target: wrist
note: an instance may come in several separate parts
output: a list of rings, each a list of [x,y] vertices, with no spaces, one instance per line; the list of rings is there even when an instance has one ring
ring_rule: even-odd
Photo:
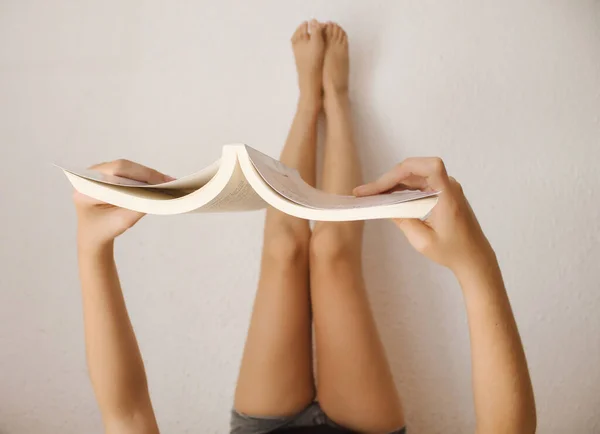
[[[114,247],[114,238],[108,239],[103,239],[95,237],[83,231],[78,231],[77,238],[77,245],[79,253],[84,255],[95,256],[102,255],[108,253],[112,254]]]
[[[501,280],[501,271],[494,251],[490,247],[489,251],[483,252],[461,261],[451,268],[451,270],[463,288],[471,282],[494,281]]]

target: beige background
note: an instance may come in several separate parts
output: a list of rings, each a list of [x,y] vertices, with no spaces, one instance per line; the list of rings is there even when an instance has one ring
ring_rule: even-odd
[[[222,144],[243,141],[275,156],[281,149],[297,98],[293,60],[288,40],[298,21],[312,17],[338,20],[350,34],[356,122],[367,174],[371,178],[406,156],[441,155],[452,174],[461,180],[499,256],[528,355],[537,398],[540,433],[600,433],[600,95],[600,1],[325,1],[50,1],[0,0],[0,288],[0,433],[93,433],[102,429],[86,374],[75,253],[75,221],[66,180],[49,164],[54,161],[87,164],[123,156],[180,176],[215,160]],[[261,238],[262,213],[148,218],[118,242],[118,261],[130,311],[142,347],[159,422],[164,433],[224,433],[255,287]],[[405,404],[411,433],[465,433],[473,429],[468,333],[461,295],[450,273],[415,255],[389,222],[368,223],[364,256],[372,302]]]

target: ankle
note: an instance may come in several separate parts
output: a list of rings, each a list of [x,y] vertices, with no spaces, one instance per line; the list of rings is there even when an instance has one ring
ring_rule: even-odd
[[[323,105],[323,101],[321,95],[301,93],[298,102],[298,110],[317,112],[319,112]]]
[[[324,91],[323,104],[325,111],[331,110],[335,110],[344,105],[349,104],[349,98],[348,89],[327,91]]]

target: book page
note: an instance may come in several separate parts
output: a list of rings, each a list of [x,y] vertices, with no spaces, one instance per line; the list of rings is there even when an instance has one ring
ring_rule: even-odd
[[[280,162],[246,145],[247,151],[251,161],[257,171],[267,184],[285,198],[300,205],[315,209],[341,209],[364,208],[386,205],[392,205],[437,195],[437,192],[406,191],[363,197],[330,194],[317,189],[304,182],[297,170],[289,168]]]
[[[267,204],[254,190],[245,177],[237,157],[237,151],[235,146],[224,147],[219,166],[213,165],[215,169],[206,169],[186,178],[185,184],[180,182],[178,188],[165,188],[165,184],[144,188],[137,188],[130,180],[98,179],[99,174],[93,173],[88,176],[80,176],[69,171],[63,171],[75,189],[83,194],[112,205],[149,214],[168,215],[195,212],[221,212],[254,210],[265,208]],[[192,187],[203,185],[196,189],[184,188],[180,187]],[[213,171],[217,172],[211,177]],[[250,164],[247,158],[246,163]]]
[[[100,182],[104,184],[123,187],[129,187],[164,190],[196,190],[200,188],[210,181],[216,174],[220,166],[220,159],[209,166],[196,173],[188,175],[173,181],[157,184],[151,184],[118,176],[105,174],[94,170],[70,167],[56,166],[65,171],[89,180]]]
[[[237,161],[236,166],[229,181],[219,193],[209,202],[205,204],[200,208],[195,211],[200,212],[218,212],[241,211],[255,210],[264,208],[266,205],[262,198],[256,193],[246,179]]]

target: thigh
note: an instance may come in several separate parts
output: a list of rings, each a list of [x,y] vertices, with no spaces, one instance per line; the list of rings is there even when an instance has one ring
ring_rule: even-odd
[[[308,236],[304,238],[285,234],[270,234],[266,233],[259,282],[238,380],[234,406],[237,411],[248,415],[273,417],[291,415],[305,408],[314,399],[314,381],[312,371],[311,316],[308,274]]]
[[[403,426],[404,422],[400,401],[369,304],[362,271],[360,238],[355,236],[347,237],[333,226],[331,231],[324,227],[319,237],[316,227],[311,247],[310,265],[311,269],[311,294],[316,345],[317,397],[325,413],[336,423],[357,431],[376,432],[390,432]]]

